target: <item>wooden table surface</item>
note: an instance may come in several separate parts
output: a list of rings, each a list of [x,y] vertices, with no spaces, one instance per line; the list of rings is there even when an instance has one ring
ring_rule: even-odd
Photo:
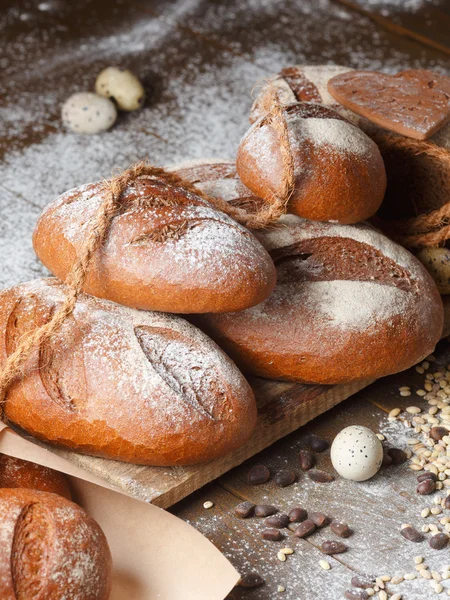
[[[410,66],[450,71],[450,6],[447,0],[144,0],[76,1],[1,0],[0,17],[0,288],[46,274],[31,248],[31,231],[43,206],[67,188],[96,179],[146,156],[159,165],[196,157],[233,157],[246,126],[253,84],[289,64],[333,63],[393,72]],[[431,502],[415,494],[415,476],[406,466],[387,469],[370,482],[359,484],[337,480],[330,484],[314,484],[303,475],[295,485],[279,490],[273,483],[249,488],[245,477],[250,465],[262,463],[274,470],[289,465],[298,472],[298,452],[306,435],[314,431],[329,439],[348,424],[364,424],[376,431],[383,431],[390,444],[405,447],[407,435],[401,424],[387,425],[386,413],[393,407],[420,403],[420,399],[399,398],[398,386],[422,387],[422,377],[413,370],[375,384],[174,507],[174,512],[208,536],[242,573],[255,569],[267,580],[265,586],[249,592],[236,587],[229,598],[323,600],[343,597],[353,574],[392,575],[414,571],[413,556],[423,554],[430,566],[441,569],[450,559],[447,551],[433,553],[426,544],[413,545],[398,535],[402,522],[420,523],[420,510]],[[60,121],[60,105],[72,92],[92,89],[98,71],[112,63],[131,68],[142,78],[148,93],[144,110],[122,116],[112,131],[92,137],[65,132]],[[232,508],[243,499],[274,504],[284,510],[299,504],[348,521],[355,531],[346,554],[328,560],[333,568],[326,572],[319,567],[321,540],[334,537],[324,530],[303,541],[289,534],[284,543],[296,549],[285,563],[275,557],[280,544],[261,541],[262,523],[256,519],[241,521],[232,515]],[[422,600],[435,596],[428,582],[421,579],[388,587],[391,593],[402,592],[404,600]],[[450,363],[450,352],[445,342],[435,355],[444,364]],[[320,457],[320,465],[329,470],[329,455]],[[215,502],[212,510],[202,508],[206,499]],[[285,586],[286,592],[277,592],[277,585]]]

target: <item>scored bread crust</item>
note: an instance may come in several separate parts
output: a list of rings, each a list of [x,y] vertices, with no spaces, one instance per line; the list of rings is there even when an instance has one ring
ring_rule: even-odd
[[[4,454],[0,454],[0,488],[25,488],[58,494],[70,500],[71,494],[68,482],[65,476],[60,472],[39,464]]]
[[[277,267],[278,283],[272,295],[258,306],[238,313],[202,316],[204,328],[235,360],[244,371],[264,377],[312,383],[333,384],[388,375],[408,368],[432,352],[442,333],[443,321],[442,301],[434,283],[422,264],[406,250],[391,241],[373,228],[364,224],[349,226],[312,222],[290,215],[281,218],[283,227],[257,235],[271,254]]]
[[[108,600],[110,594],[112,559],[106,538],[99,525],[79,506],[55,494],[25,489],[5,489],[0,489],[0,529],[1,533],[0,556],[0,597],[4,600],[61,600],[66,598],[72,600]]]
[[[275,268],[267,253],[255,237],[244,227],[195,194],[148,177],[141,177],[126,189],[121,198],[121,207],[110,225],[105,242],[95,252],[89,265],[84,291],[98,297],[136,308],[176,313],[220,312],[238,310],[257,304],[269,295],[275,284]],[[105,193],[100,183],[78,187],[62,194],[45,209],[36,226],[33,237],[34,249],[43,263],[55,276],[64,281],[81,252]]]
[[[89,454],[140,464],[165,466],[192,464],[214,459],[238,447],[248,439],[256,424],[256,404],[252,390],[232,361],[203,333],[183,319],[165,314],[139,311],[83,294],[78,300],[73,314],[68,317],[58,332],[31,355],[26,365],[25,377],[12,384],[8,390],[5,406],[6,418],[41,440]],[[0,330],[2,334],[0,349],[0,368],[24,334],[47,322],[64,299],[65,285],[50,277],[23,284],[0,293]]]

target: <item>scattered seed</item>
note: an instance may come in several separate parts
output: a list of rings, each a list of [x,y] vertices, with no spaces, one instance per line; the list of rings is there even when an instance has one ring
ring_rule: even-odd
[[[321,528],[329,524],[330,520],[325,514],[318,512],[310,512],[308,516],[309,520],[311,520],[317,528]]]
[[[430,538],[429,543],[430,547],[438,550],[442,549],[447,546],[449,540],[449,536],[447,534],[443,533],[437,533],[432,537]]]
[[[366,600],[369,596],[369,594],[365,591],[351,590],[347,590],[344,595],[347,600]]]
[[[269,470],[266,466],[262,465],[258,465],[249,470],[247,476],[247,480],[250,485],[259,485],[264,483],[269,480],[271,475]]]
[[[269,541],[281,541],[284,537],[281,532],[277,529],[273,528],[272,528],[262,531],[261,535],[262,539]]]
[[[409,581],[410,580],[415,580],[417,576],[416,573],[408,573],[403,576],[405,580]]]
[[[334,476],[324,471],[316,469],[312,469],[308,471],[308,475],[310,479],[317,483],[328,483],[334,481]]]
[[[419,574],[423,579],[427,579],[428,580],[432,579],[431,573],[426,569],[421,569],[420,571],[419,569]]]
[[[299,456],[300,462],[300,466],[303,471],[306,471],[314,467],[316,463],[316,458],[314,454],[308,450],[300,450]]]
[[[378,595],[379,599],[380,600],[387,600],[388,597],[386,592],[383,590],[381,590]]]
[[[316,528],[313,522],[308,519],[304,521],[296,528],[294,533],[296,537],[302,538],[306,537],[310,535],[314,532]]]
[[[312,434],[307,437],[306,442],[311,451],[318,452],[323,452],[329,448],[329,443],[325,440],[316,435]]]
[[[432,515],[438,515],[442,513],[442,508],[440,506],[436,506],[432,508],[431,509],[430,511]]]
[[[246,589],[250,589],[258,587],[264,584],[265,580],[256,572],[251,572],[242,577],[239,583],[240,586]]]
[[[389,448],[387,451],[388,455],[392,458],[392,463],[395,465],[399,465],[404,463],[407,459],[406,453],[402,450],[398,448]]]
[[[297,477],[294,471],[288,470],[281,470],[276,473],[274,477],[274,481],[278,486],[283,488],[289,486],[295,482]]]
[[[393,461],[392,457],[386,452],[383,452],[383,456],[382,465],[384,467],[388,467],[392,465]]]
[[[421,564],[421,562],[422,564],[424,559],[423,556],[416,556],[414,559],[414,563],[417,565]]]
[[[303,521],[307,519],[308,515],[307,511],[304,508],[300,507],[296,507],[291,510],[288,515],[290,522],[294,523]]]
[[[419,483],[426,479],[431,479],[436,482],[437,480],[437,475],[428,471],[426,471],[418,476],[417,479],[417,480]]]
[[[286,555],[290,555],[294,554],[294,550],[291,548],[287,547],[280,550],[280,552],[284,553]]]
[[[345,523],[337,521],[332,521],[330,525],[330,528],[333,532],[334,533],[340,537],[344,538],[348,538],[352,533],[352,531],[349,526]]]
[[[383,434],[379,433],[376,434],[377,438],[381,441],[384,441],[385,440],[385,436]]]
[[[203,504],[203,506],[205,509],[209,509],[213,507],[214,505],[212,501],[206,501]]]
[[[436,427],[432,427],[430,431],[430,435],[434,440],[439,441],[449,434],[449,430],[444,427],[440,426],[434,426]]]
[[[390,600],[402,600],[402,594],[398,593],[396,593],[391,596]]]
[[[427,518],[430,514],[430,509],[428,508],[426,508],[421,511],[421,517],[423,518]]]
[[[281,593],[286,591],[286,588],[284,586],[280,585],[278,585],[277,588],[277,592]]]
[[[273,515],[278,512],[277,508],[271,505],[256,505],[254,509],[254,512],[255,516],[260,517],[265,517]]]
[[[433,479],[429,478],[422,480],[417,487],[417,493],[421,495],[427,495],[431,494],[435,491],[436,487],[436,483]]]
[[[405,397],[407,397],[411,396],[411,391],[409,390],[404,390],[400,391],[400,396]]]
[[[420,408],[416,406],[409,406],[411,407],[407,407],[406,410],[409,414],[418,414],[422,412]]]
[[[286,555],[280,551],[277,553],[277,557],[279,561],[284,562],[286,561]]]
[[[342,542],[337,541],[333,540],[328,540],[322,543],[321,549],[324,554],[331,555],[344,553],[348,550],[348,546]]]
[[[450,495],[449,495],[445,498],[444,503],[444,508],[446,509],[450,509]]]
[[[363,589],[367,589],[372,587],[373,586],[373,582],[366,580],[365,580],[358,576],[354,576],[353,578],[352,576],[351,582],[352,586]]]
[[[407,526],[402,528],[401,531],[401,535],[406,539],[409,541],[417,543],[421,542],[424,540],[424,536],[413,527],[411,525],[407,525]]]
[[[442,585],[439,583],[437,583],[434,587],[434,589],[435,593],[439,594],[442,593],[443,589],[444,589]]]
[[[324,570],[330,570],[331,568],[331,566],[328,561],[321,559],[319,562],[320,567]]]
[[[247,518],[251,517],[254,513],[255,506],[253,503],[249,502],[245,502],[241,503],[235,507],[234,512],[235,515],[240,518]]]
[[[442,579],[441,574],[440,576],[439,572],[433,570],[431,571],[432,577],[435,581],[440,582]]]
[[[289,523],[289,516],[283,513],[279,513],[273,515],[266,518],[264,522],[265,525],[271,528],[281,529],[286,527]]]

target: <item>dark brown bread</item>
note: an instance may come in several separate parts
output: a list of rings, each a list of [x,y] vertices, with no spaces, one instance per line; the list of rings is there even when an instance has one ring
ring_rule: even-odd
[[[238,313],[204,316],[205,328],[247,372],[269,378],[329,384],[383,376],[406,369],[432,352],[442,332],[443,322],[442,303],[434,282],[419,261],[408,252],[368,225],[346,226],[306,221],[294,216],[285,216],[283,220],[284,227],[258,235],[270,252],[277,266],[278,282],[272,296],[256,307]]]
[[[359,222],[373,216],[382,202],[386,188],[386,175],[383,160],[376,144],[361,130],[332,109],[307,102],[282,106],[282,117],[286,122],[290,152],[293,162],[294,188],[289,200],[288,211],[305,218],[323,221],[335,221],[346,224]],[[263,116],[253,124],[241,141],[236,158],[237,171],[243,183],[256,195],[266,199],[272,196],[282,197],[283,183],[287,176],[285,158],[281,149],[280,133],[271,120]]]
[[[71,496],[69,485],[67,479],[62,473],[41,465],[35,463],[10,456],[4,454],[0,454],[0,488],[25,488],[58,494],[70,500]]]
[[[99,525],[79,506],[55,494],[24,489],[0,489],[0,527],[1,533],[0,556],[0,597],[5,600],[108,600],[111,586],[111,556],[107,541]]]
[[[128,187],[122,197],[122,209],[114,218],[105,243],[95,252],[90,265],[84,291],[132,307],[176,313],[220,312],[238,310],[257,304],[269,295],[275,284],[275,268],[267,253],[251,232],[192,193],[147,177],[141,177]],[[101,184],[89,184],[66,192],[47,207],[38,222],[33,237],[34,249],[42,261],[60,280],[65,280],[85,240],[90,224],[102,201],[104,193]]]
[[[139,464],[158,465],[192,464],[216,458],[238,447],[248,439],[256,423],[256,403],[249,385],[230,359],[204,334],[181,318],[158,313],[139,311],[85,295],[79,299],[74,312],[53,337],[32,354],[26,365],[26,376],[12,385],[6,395],[5,414],[9,420],[40,439],[85,453]],[[12,288],[0,294],[0,367],[14,350],[22,336],[47,321],[64,297],[65,286],[54,279],[41,279]]]

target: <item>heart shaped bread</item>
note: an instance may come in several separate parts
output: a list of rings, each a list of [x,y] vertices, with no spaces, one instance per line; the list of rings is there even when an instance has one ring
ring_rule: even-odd
[[[368,71],[353,71],[335,76],[328,82],[328,91],[336,100],[347,108],[380,126],[400,134],[420,140],[428,139],[450,120],[450,78],[431,71],[421,70],[407,70],[394,75]]]
[[[121,209],[113,219],[105,241],[92,257],[84,289],[87,293],[131,307],[177,313],[223,312],[243,309],[259,303],[269,295],[275,285],[276,275],[275,268],[268,254],[251,232],[195,194],[149,177],[141,177],[126,189],[121,199]],[[33,242],[36,253],[47,268],[61,280],[65,280],[81,250],[104,197],[104,187],[100,184],[90,184],[73,189],[60,196],[45,209],[35,228]]]

